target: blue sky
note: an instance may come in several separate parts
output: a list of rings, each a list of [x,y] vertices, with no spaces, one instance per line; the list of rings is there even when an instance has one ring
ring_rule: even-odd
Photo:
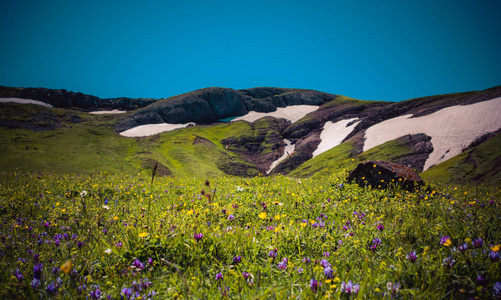
[[[395,1],[376,0],[240,1],[185,0],[181,1],[116,1],[21,0],[1,2],[0,35],[0,86],[61,88],[102,97],[130,97],[163,98],[211,86],[227,87],[237,89],[265,86],[313,89],[360,99],[398,101],[421,96],[484,89],[501,84],[501,0],[451,1],[447,0]]]

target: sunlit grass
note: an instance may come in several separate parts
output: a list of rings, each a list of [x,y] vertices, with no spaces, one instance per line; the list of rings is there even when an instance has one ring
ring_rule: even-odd
[[[152,297],[165,298],[286,298],[355,297],[373,299],[395,296],[407,298],[494,298],[501,278],[499,251],[501,240],[500,226],[499,189],[454,187],[442,187],[419,193],[396,190],[381,191],[361,188],[336,177],[325,177],[321,180],[294,179],[281,176],[246,178],[228,177],[202,178],[190,177],[156,177],[151,186],[151,177],[144,175],[101,175],[86,176],[25,173],[5,173],[0,176],[0,209],[2,221],[0,229],[1,298],[36,298],[41,297],[80,298],[114,298]]]

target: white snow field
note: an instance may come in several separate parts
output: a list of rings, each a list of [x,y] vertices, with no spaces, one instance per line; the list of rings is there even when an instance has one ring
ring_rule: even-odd
[[[355,122],[348,126],[349,123],[353,121],[358,120],[358,118],[348,119],[339,121],[335,123],[330,121],[326,122],[320,136],[321,141],[317,148],[313,153],[313,157],[315,157],[322,153],[327,151],[337,146],[352,132],[355,127],[359,122]]]
[[[162,123],[160,124],[150,124],[138,126],[125,131],[118,133],[121,135],[127,137],[142,137],[149,136],[157,134],[164,132],[187,127],[190,125],[194,125],[194,123],[180,124],[174,124]]]
[[[7,103],[7,102],[23,104],[31,104],[40,105],[48,107],[53,107],[53,106],[47,103],[41,101],[29,99],[15,98],[0,98],[0,103]]]
[[[88,113],[90,114],[94,114],[96,115],[103,114],[117,114],[126,113],[126,111],[121,111],[117,109],[113,109],[115,110],[96,111],[92,111]]]
[[[280,162],[284,160],[295,151],[295,145],[292,145],[290,140],[284,139],[284,141],[286,145],[284,149],[284,152],[282,156],[276,160],[271,164],[269,170],[268,168],[267,174],[269,174]]]
[[[410,119],[411,115],[406,115],[387,120],[374,125],[366,130],[365,135],[366,140],[363,149],[365,151],[384,143],[406,135],[413,134],[423,133],[431,137],[431,142],[434,149],[425,163],[424,170],[449,159],[461,153],[462,149],[468,146],[477,138],[485,134],[496,131],[501,128],[501,97],[468,105],[447,107],[429,115]]]
[[[283,107],[278,107],[276,111],[267,113],[256,112],[252,111],[245,115],[236,118],[232,120],[232,122],[237,121],[243,120],[244,121],[253,122],[263,117],[269,116],[271,117],[287,119],[292,123],[294,123],[302,118],[306,115],[318,109],[320,106],[308,105],[297,105],[293,106]]]

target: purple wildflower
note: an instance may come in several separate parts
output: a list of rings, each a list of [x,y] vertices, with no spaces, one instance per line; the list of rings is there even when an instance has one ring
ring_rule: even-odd
[[[145,278],[143,279],[141,279],[141,281],[140,285],[143,290],[144,290],[148,289],[151,285],[151,281],[148,280],[150,279]]]
[[[247,281],[251,275],[251,274],[247,272],[243,272],[242,274],[243,278]]]
[[[84,285],[79,285],[78,289],[77,287],[77,292],[78,294],[82,294],[82,291],[87,290],[87,287]]]
[[[133,262],[133,267],[135,267],[135,268],[140,270],[144,268],[145,266],[142,262],[137,259]]]
[[[41,279],[41,277],[43,269],[43,265],[42,263],[38,263],[34,265],[33,270],[33,274],[34,278],[39,279]]]
[[[272,249],[274,250],[271,250],[268,254],[269,257],[274,259],[275,258],[277,257],[277,253],[278,253],[277,249]]]
[[[398,296],[397,295],[400,289],[400,283],[398,283],[388,282],[387,285],[388,291],[391,296],[392,297]]]
[[[235,216],[231,214],[231,215],[228,216],[228,220],[231,220],[235,218]]]
[[[500,254],[497,252],[491,251],[488,256],[491,260],[493,262],[498,261],[500,258]]]
[[[296,268],[297,273],[299,274],[304,272],[303,268],[299,267],[300,268]]]
[[[308,257],[304,257],[302,260],[303,263],[307,264],[311,263],[311,259]]]
[[[348,283],[342,282],[341,285],[341,292],[345,293],[348,295],[357,294],[359,290],[359,284],[353,284],[350,279],[350,281]]]
[[[234,256],[233,259],[233,263],[236,264],[240,263],[241,261],[241,256]]]
[[[443,261],[442,265],[447,266],[450,268],[451,268],[455,265],[456,261],[451,257],[450,257],[443,259]]]
[[[150,257],[148,260],[148,264],[151,265],[153,264],[153,259]]]
[[[288,261],[288,258],[283,258],[283,260],[278,264],[278,268],[282,270],[286,270]]]
[[[89,293],[89,297],[93,299],[99,299],[101,296],[101,292],[99,286],[97,286],[96,285],[95,290],[94,290]]]
[[[476,279],[477,284],[482,285],[483,285],[487,282],[486,281],[482,276],[483,275],[478,275],[478,277]]]
[[[371,247],[371,251],[375,252],[377,248],[381,243],[381,240],[378,238],[374,238],[373,241],[373,245]]]
[[[382,231],[383,231],[384,227],[384,225],[383,224],[379,224],[376,228],[377,230]]]
[[[482,238],[478,238],[474,240],[473,239],[472,243],[475,248],[481,248],[483,246],[483,242]]]
[[[331,265],[328,261],[327,259],[322,259],[320,262],[320,264],[324,269],[328,267],[331,267]]]
[[[334,272],[332,268],[329,266],[324,269],[324,273],[325,277],[329,279],[332,278]]]
[[[50,295],[52,295],[57,293],[57,289],[58,287],[56,283],[52,282],[46,287],[46,292]]]
[[[40,284],[40,280],[37,278],[33,278],[33,280],[31,282],[31,287],[35,289],[36,287],[37,289]]]
[[[410,262],[414,263],[417,259],[417,255],[415,251],[413,251],[407,254],[407,260],[408,258]]]
[[[321,285],[321,283],[314,279],[311,279],[310,284],[309,286],[313,293],[316,293]]]
[[[217,273],[215,277],[216,281],[224,280],[222,279],[224,278],[222,273]]]
[[[497,296],[501,295],[501,282],[496,282],[493,287],[493,291],[495,296]]]
[[[121,291],[121,295],[125,297],[125,299],[132,299],[130,298],[134,296],[134,293],[132,289],[131,288],[127,288],[123,287]]]
[[[458,246],[458,250],[460,250],[462,252],[466,251],[468,247],[467,243],[464,243]]]
[[[330,255],[330,253],[326,251],[323,252],[324,257],[329,257]]]
[[[22,282],[24,278],[23,274],[21,273],[23,272],[20,272],[19,268],[16,268],[15,273],[14,271],[14,275],[18,281],[18,282]]]
[[[203,237],[203,234],[201,233],[197,234],[194,234],[194,239],[197,241],[195,242],[199,242]]]

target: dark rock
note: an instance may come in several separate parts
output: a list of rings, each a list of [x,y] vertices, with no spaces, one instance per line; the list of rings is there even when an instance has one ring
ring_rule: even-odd
[[[285,160],[280,163],[276,167],[272,172],[273,173],[287,174],[294,170],[295,168],[313,157],[313,153],[317,148],[321,141],[319,132],[316,132],[308,136],[297,141],[295,145],[295,151]]]
[[[64,89],[29,88],[16,88],[0,86],[0,97],[8,98],[12,97],[42,101],[50,104],[55,107],[64,108],[74,107],[86,109],[108,108],[117,109],[133,110],[144,107],[157,101],[156,99],[146,99],[142,98],[136,99],[121,97],[117,98],[101,99],[95,96],[72,92]]]
[[[70,116],[70,120],[68,120],[72,123],[79,123],[83,122],[83,119],[79,116],[75,115],[71,115],[73,116]]]
[[[152,172],[156,165],[157,167],[155,171],[156,175],[157,176],[171,176],[173,175],[171,171],[165,166],[162,164],[157,162],[157,161],[150,158],[145,158],[142,163],[141,166],[143,168],[149,170]]]
[[[308,90],[273,88],[257,88],[245,90],[235,90],[227,88],[208,88],[160,100],[153,104],[125,117],[116,127],[116,131],[123,131],[139,125],[161,123],[172,123],[170,124],[193,122],[204,124],[210,124],[222,119],[244,115],[250,111],[263,112],[271,112],[276,111],[277,107],[283,107],[293,105],[307,104],[312,105],[320,105],[333,99],[337,96],[330,94],[316,91]]]
[[[236,153],[246,161],[256,166],[259,170],[259,172],[264,173],[268,170],[272,162],[278,158],[283,153],[284,143],[284,139],[280,133],[291,123],[284,119],[278,119],[269,117],[265,117],[251,123],[251,129],[247,134],[229,138],[222,140],[222,144],[225,145],[226,149],[235,153]]]
[[[433,146],[431,142],[431,137],[421,133],[422,134],[409,135],[403,136],[398,139],[406,144],[410,151],[409,153],[398,158],[394,162],[407,166],[410,168],[418,170],[420,172],[422,172],[424,168],[424,165],[430,154],[434,150]]]
[[[371,160],[360,164],[352,171],[350,173],[348,177],[348,181],[354,181],[361,186],[371,185],[374,188],[382,188],[382,189],[395,186],[395,187],[399,186],[405,190],[412,191],[422,186],[424,182],[418,174],[408,167],[396,163],[384,161],[375,161]]]

